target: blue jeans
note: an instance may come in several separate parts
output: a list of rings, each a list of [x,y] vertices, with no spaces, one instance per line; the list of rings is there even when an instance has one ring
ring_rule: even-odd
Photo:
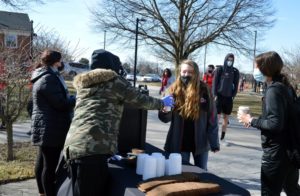
[[[200,154],[195,156],[194,152],[193,155],[195,165],[205,170],[207,170],[208,154],[208,152],[204,152]],[[185,164],[190,164],[189,159],[190,161],[190,156],[191,152],[181,152],[182,159],[182,163]]]

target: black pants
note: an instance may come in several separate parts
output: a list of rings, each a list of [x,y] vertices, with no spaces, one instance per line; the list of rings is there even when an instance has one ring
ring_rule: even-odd
[[[73,196],[105,196],[109,195],[109,184],[110,186],[109,179],[110,177],[108,169],[107,161],[108,155],[93,155],[91,156],[85,157],[78,159],[73,160],[71,164],[71,173],[73,189]]]
[[[286,152],[283,148],[275,146],[271,148],[263,148],[264,151],[262,159],[261,174],[261,196],[280,196],[282,189],[286,192],[287,196],[300,196],[300,188],[298,184],[299,175],[299,171],[289,160],[287,156]]]
[[[55,172],[58,162],[62,148],[60,147],[40,147],[39,150],[38,156],[36,162],[35,169],[35,173],[38,187],[39,193],[43,193],[47,196],[55,196],[56,194],[55,181]]]

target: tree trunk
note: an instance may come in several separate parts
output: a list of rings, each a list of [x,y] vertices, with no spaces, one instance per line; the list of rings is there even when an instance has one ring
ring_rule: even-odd
[[[13,127],[11,122],[6,122],[7,139],[7,161],[11,161],[14,160],[13,147]]]

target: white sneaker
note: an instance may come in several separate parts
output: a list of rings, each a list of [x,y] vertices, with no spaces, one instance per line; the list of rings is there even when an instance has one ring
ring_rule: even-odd
[[[222,146],[226,146],[227,147],[231,145],[224,139],[222,140],[220,140],[221,147]]]

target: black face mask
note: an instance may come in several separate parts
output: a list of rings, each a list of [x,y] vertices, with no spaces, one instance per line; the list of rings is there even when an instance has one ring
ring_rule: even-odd
[[[185,85],[189,85],[188,84],[191,80],[192,77],[190,76],[180,76],[180,78],[183,84],[184,83]]]
[[[64,70],[64,66],[65,66],[63,62],[61,62],[61,66],[60,66],[57,68],[59,72],[60,72]]]
[[[208,73],[212,73],[214,71],[212,70],[208,70]]]

